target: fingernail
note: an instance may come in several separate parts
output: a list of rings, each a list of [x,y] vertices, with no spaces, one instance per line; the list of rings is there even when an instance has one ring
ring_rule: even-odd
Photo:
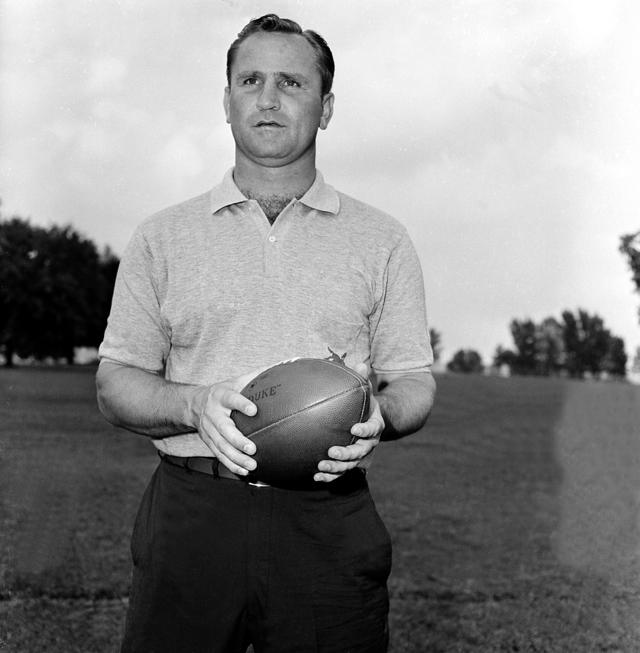
[[[252,456],[255,452],[255,445],[251,443],[244,445],[243,450],[244,452]]]

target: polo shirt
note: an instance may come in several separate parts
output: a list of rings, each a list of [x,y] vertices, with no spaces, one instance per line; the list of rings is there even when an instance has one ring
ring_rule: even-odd
[[[364,361],[377,373],[429,372],[433,359],[427,328],[423,277],[418,257],[405,228],[393,217],[333,189],[317,171],[314,183],[300,200],[294,198],[271,225],[256,200],[248,200],[234,184],[232,168],[213,190],[153,215],[137,228],[120,262],[106,334],[98,352],[101,358],[147,370],[179,383],[212,384],[292,357],[327,357],[331,351],[345,356],[348,366]],[[175,456],[206,456],[212,454],[195,433],[189,433],[153,440],[159,449]]]

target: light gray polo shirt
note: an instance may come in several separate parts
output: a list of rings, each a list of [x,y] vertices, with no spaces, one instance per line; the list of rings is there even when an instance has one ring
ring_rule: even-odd
[[[212,384],[293,357],[327,357],[330,349],[345,357],[348,365],[366,361],[377,373],[429,372],[433,361],[426,320],[423,279],[418,257],[404,227],[390,216],[332,189],[318,171],[314,184],[300,200],[292,200],[271,226],[256,200],[246,200],[233,181],[233,170],[228,171],[221,184],[209,192],[167,209],[144,221],[136,230],[122,258],[115,287],[110,317],[99,353],[102,358],[152,371],[174,381],[195,384]],[[159,449],[174,455],[191,456],[212,455],[196,434],[183,434],[153,441]]]

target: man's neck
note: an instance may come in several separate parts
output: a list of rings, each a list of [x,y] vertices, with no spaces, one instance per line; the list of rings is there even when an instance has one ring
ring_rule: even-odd
[[[268,216],[280,205],[282,210],[293,198],[301,198],[312,185],[316,177],[315,162],[315,157],[304,161],[298,161],[294,164],[280,167],[264,167],[237,156],[234,171],[234,181],[242,193],[247,197],[258,201]],[[265,204],[269,210],[265,210]]]
[[[276,219],[293,198],[292,196],[282,195],[255,195],[248,191],[242,190],[243,194],[249,199],[255,199],[272,225]]]

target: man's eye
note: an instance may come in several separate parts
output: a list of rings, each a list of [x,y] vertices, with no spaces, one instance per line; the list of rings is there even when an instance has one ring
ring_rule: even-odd
[[[282,85],[286,87],[300,87],[300,85],[296,80],[290,79],[287,79],[283,80]]]
[[[242,85],[253,85],[257,84],[259,80],[256,78],[252,77],[250,78],[245,78],[242,83],[244,84]]]

